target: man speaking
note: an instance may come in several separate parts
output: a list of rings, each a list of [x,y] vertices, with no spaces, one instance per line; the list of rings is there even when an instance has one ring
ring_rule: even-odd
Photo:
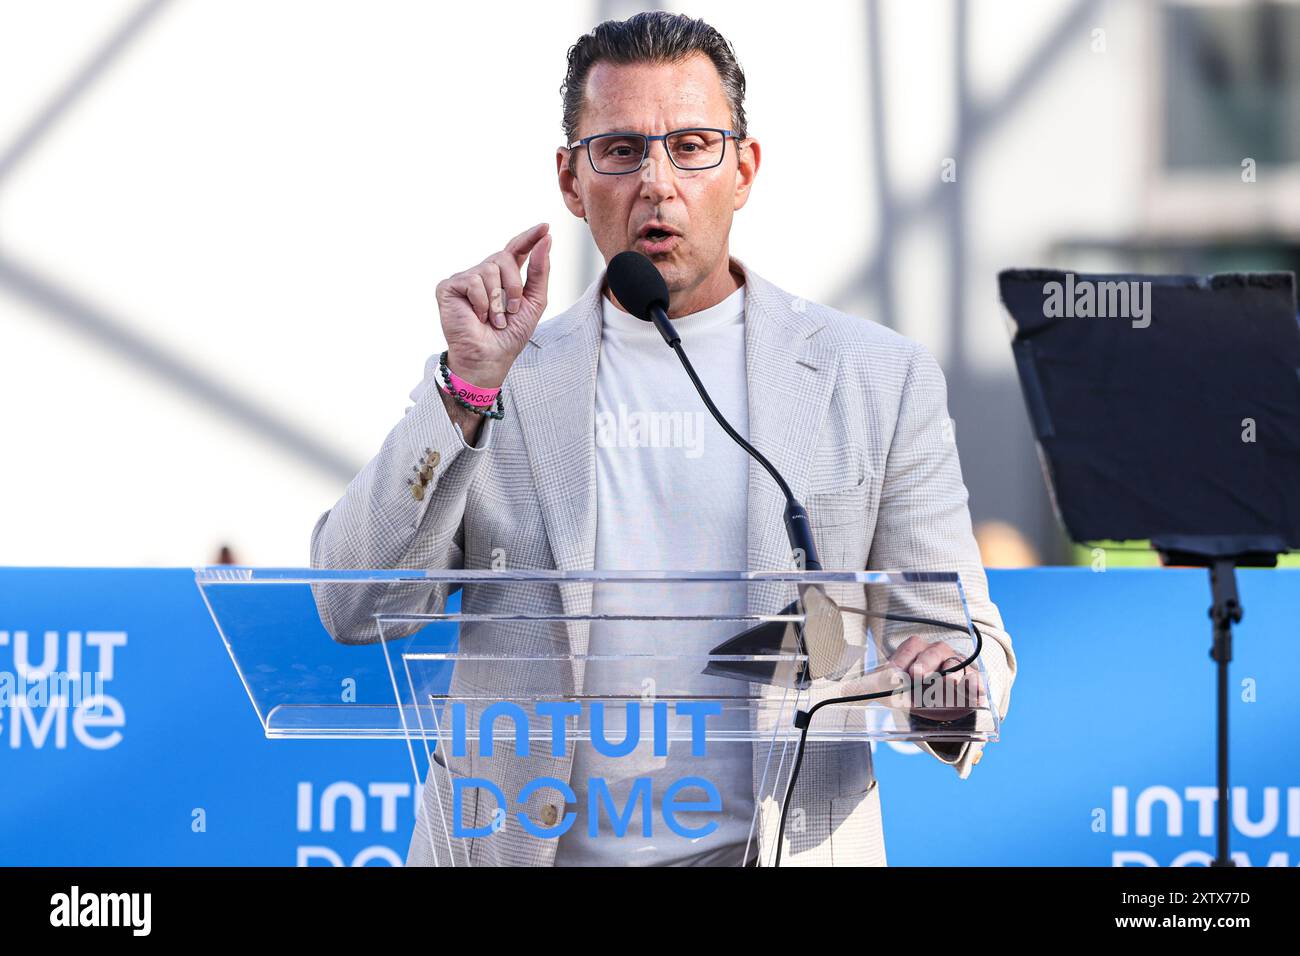
[[[822,564],[828,569],[941,570],[960,572],[972,619],[984,635],[982,656],[997,711],[1005,717],[1016,664],[1009,638],[989,594],[974,539],[940,369],[923,347],[881,326],[790,295],[730,255],[729,229],[755,183],[762,150],[746,129],[743,74],[728,41],[701,20],[656,11],[602,24],[571,47],[562,95],[565,145],[555,153],[558,184],[567,210],[585,220],[604,261],[632,249],[650,258],[670,289],[670,316],[719,412],[755,446],[776,460],[809,515]],[[311,534],[313,568],[488,568],[501,547],[511,567],[672,570],[779,569],[791,567],[779,496],[766,476],[702,409],[699,394],[654,325],[630,315],[607,289],[603,273],[569,309],[543,324],[552,245],[547,223],[516,234],[500,251],[438,283],[437,301],[447,349],[430,357],[404,418]],[[559,839],[537,839],[512,826],[478,841],[474,862],[541,865],[745,865],[759,857],[748,832],[756,798],[750,744],[711,749],[707,771],[723,798],[716,828],[703,840],[666,834],[590,839],[581,819]],[[793,799],[804,812],[800,834],[785,847],[784,865],[885,865],[879,794],[867,743],[809,748]],[[316,592],[323,621],[338,641],[376,640],[372,611],[341,592]],[[957,653],[945,643],[910,637],[893,650],[889,662],[913,676],[932,674]],[[682,446],[664,450],[628,438],[626,424],[634,416],[678,416]],[[437,863],[426,828],[437,794],[431,773],[407,864]],[[601,756],[579,743],[562,764],[583,804],[582,780],[601,775]],[[980,756],[981,744],[920,747],[966,777]],[[672,752],[645,772],[674,776]],[[615,638],[592,626],[591,649]],[[558,807],[532,807],[553,822]]]

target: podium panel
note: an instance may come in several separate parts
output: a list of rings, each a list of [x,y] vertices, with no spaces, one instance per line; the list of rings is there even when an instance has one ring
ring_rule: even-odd
[[[809,571],[723,572],[489,570],[311,570],[198,568],[198,584],[268,738],[349,737],[407,740],[421,800],[411,858],[436,865],[600,862],[625,851],[671,860],[678,854],[731,863],[772,863],[794,770],[805,754],[831,755],[845,767],[869,766],[870,740],[995,741],[999,727],[958,576],[947,573]],[[910,676],[890,661],[905,642],[945,643],[944,675]]]

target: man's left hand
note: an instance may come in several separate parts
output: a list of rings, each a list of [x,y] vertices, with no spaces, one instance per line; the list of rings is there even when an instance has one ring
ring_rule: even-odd
[[[928,642],[914,634],[903,642],[889,659],[889,663],[908,676],[912,683],[911,700],[917,704],[938,701],[948,706],[913,706],[910,711],[914,715],[934,720],[950,721],[966,717],[975,710],[986,706],[987,701],[978,669],[973,665],[943,676],[942,690],[937,682],[936,672],[960,663],[966,658],[944,642]]]

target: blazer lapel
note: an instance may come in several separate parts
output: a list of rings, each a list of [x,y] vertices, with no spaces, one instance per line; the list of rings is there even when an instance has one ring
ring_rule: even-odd
[[[746,364],[750,443],[783,475],[797,499],[802,502],[810,490],[808,484],[812,456],[830,400],[837,362],[835,349],[817,337],[825,323],[809,315],[803,300],[793,297],[746,269]],[[748,570],[788,570],[794,565],[784,524],[784,499],[777,483],[758,462],[750,458],[748,478]]]
[[[837,352],[817,334],[826,324],[810,315],[803,300],[791,296],[746,268],[746,366],[750,443],[774,465],[801,504],[807,495],[811,461],[830,399],[838,360]],[[785,787],[784,765],[785,748],[776,742],[775,732],[792,718],[800,693],[764,684],[749,684],[751,701],[767,700],[777,704],[777,711],[752,709],[749,720],[754,737],[752,772],[758,851],[764,861],[770,856]],[[794,562],[784,524],[784,498],[777,483],[758,462],[750,458],[748,476],[748,571],[776,571],[793,569]],[[772,614],[783,608],[796,594],[788,582],[748,583],[747,588],[748,611],[752,615]]]
[[[571,308],[554,319],[555,335],[532,338],[507,375],[520,425],[556,569],[563,571],[593,568],[596,527],[594,409],[601,326],[600,303],[604,272]],[[573,660],[574,693],[582,692],[583,663],[575,658],[588,653],[590,621],[567,621],[568,641]],[[593,605],[591,584],[583,582],[558,584],[565,616],[574,617],[590,614]]]
[[[595,557],[595,484],[594,409],[601,327],[600,296],[603,273],[567,312],[553,320],[560,327],[540,344],[535,337],[509,372],[519,420],[556,567],[560,570],[591,569]]]

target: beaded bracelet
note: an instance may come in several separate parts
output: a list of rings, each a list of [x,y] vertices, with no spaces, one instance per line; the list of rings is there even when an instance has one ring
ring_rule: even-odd
[[[441,352],[439,370],[446,386],[440,389],[452,398],[459,406],[485,417],[499,420],[504,417],[504,400],[502,391],[497,393],[496,400],[496,411],[492,410],[490,406],[476,406],[463,399],[452,386],[450,369],[447,364],[448,350]]]

